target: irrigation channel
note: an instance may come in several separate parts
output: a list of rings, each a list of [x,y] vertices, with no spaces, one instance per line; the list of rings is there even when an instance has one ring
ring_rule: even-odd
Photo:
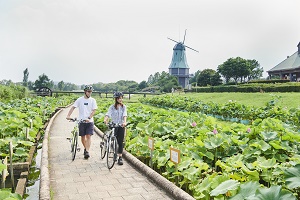
[[[40,169],[41,161],[42,147],[40,142],[37,149],[37,152],[33,155],[35,155],[30,168],[29,173],[26,189],[25,194],[23,197],[24,199],[29,200],[35,200],[39,199],[39,195],[40,177]]]

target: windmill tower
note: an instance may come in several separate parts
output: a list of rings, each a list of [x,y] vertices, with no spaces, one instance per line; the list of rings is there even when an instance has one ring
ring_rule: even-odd
[[[178,79],[179,85],[183,87],[184,89],[189,83],[189,66],[188,66],[185,52],[185,48],[188,48],[197,52],[199,52],[198,51],[185,45],[184,43],[185,41],[186,31],[185,29],[185,33],[184,37],[183,42],[178,42],[170,38],[167,39],[174,41],[176,44],[173,49],[173,54],[171,63],[169,67],[169,74],[174,76],[178,77]]]

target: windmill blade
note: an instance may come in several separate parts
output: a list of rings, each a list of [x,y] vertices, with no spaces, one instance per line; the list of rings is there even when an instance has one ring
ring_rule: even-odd
[[[184,46],[199,53],[200,52],[192,48],[185,45]]]
[[[186,31],[188,29],[185,29],[184,39],[183,40],[183,45],[185,41]]]
[[[180,43],[170,38],[168,38],[168,39],[177,43]]]

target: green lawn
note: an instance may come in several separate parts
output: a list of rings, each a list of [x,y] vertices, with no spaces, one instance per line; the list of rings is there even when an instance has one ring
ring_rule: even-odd
[[[271,100],[275,100],[277,105],[290,108],[295,107],[293,108],[298,108],[300,104],[300,93],[174,93],[173,95],[176,96],[180,95],[181,96],[194,97],[204,102],[208,102],[212,101],[218,103],[224,103],[229,101],[230,100],[235,101],[241,104],[247,105],[251,105],[257,107],[261,107],[267,105],[265,104],[271,101]],[[143,97],[143,95],[131,95],[131,101],[135,101],[139,98]],[[155,96],[148,94],[145,96],[150,97],[155,97]],[[168,95],[172,95],[173,94],[166,94]]]

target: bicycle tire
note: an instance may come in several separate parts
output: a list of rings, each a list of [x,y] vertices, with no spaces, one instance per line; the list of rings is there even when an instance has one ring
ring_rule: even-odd
[[[117,148],[117,144],[116,137],[114,136],[112,136],[109,141],[109,143],[107,153],[107,165],[108,169],[111,169],[114,165],[116,161],[117,151],[116,153]]]
[[[74,141],[73,143],[74,139],[74,131],[75,130],[71,131],[71,136],[72,137],[68,138],[70,143],[71,151],[72,152],[73,151]]]
[[[74,161],[76,156],[78,141],[78,132],[76,131],[75,130],[73,134],[72,144],[72,148],[73,146],[72,151],[72,161]]]
[[[100,145],[100,158],[103,159],[104,159],[105,155],[106,155],[107,147],[107,140],[106,136],[104,136],[101,138]]]

